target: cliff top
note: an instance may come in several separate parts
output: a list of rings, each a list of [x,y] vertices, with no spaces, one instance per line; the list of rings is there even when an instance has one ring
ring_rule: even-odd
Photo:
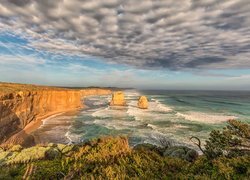
[[[46,90],[77,90],[94,89],[105,89],[114,90],[119,88],[107,87],[99,87],[95,86],[89,87],[65,87],[47,86],[40,85],[28,84],[10,83],[4,82],[0,82],[0,94],[12,93],[22,91],[29,91]]]
[[[36,85],[24,84],[10,83],[0,82],[0,100],[2,100],[13,99],[10,97],[13,97],[13,94],[17,94],[21,92],[22,93],[29,93],[33,91],[38,91],[55,90],[66,90],[62,88],[49,87],[47,86],[40,86]]]
[[[10,83],[0,82],[0,94],[4,94],[17,92],[22,91],[29,91],[46,90],[64,90],[67,88],[62,88],[46,86],[36,85],[26,84]]]
[[[109,88],[93,87],[85,88],[63,87],[47,86],[28,84],[10,83],[4,82],[0,82],[0,100],[7,99],[14,94],[24,93],[28,93],[34,91],[75,91],[88,90],[92,89],[94,90],[103,89],[110,90]]]

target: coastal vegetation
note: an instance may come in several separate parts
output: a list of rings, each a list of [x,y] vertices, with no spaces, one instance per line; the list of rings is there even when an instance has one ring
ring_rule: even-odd
[[[62,88],[53,87],[49,86],[42,86],[29,84],[25,84],[11,83],[0,82],[0,95],[7,95],[11,93],[16,93],[21,91],[25,92],[30,91],[47,90],[54,90],[52,89],[61,90],[66,90]]]
[[[247,179],[250,175],[250,128],[249,124],[234,120],[230,120],[227,127],[220,131],[212,131],[204,147],[197,143],[204,153],[198,156],[197,152],[187,147],[181,146],[174,146],[169,143],[162,141],[165,146],[159,147],[149,144],[142,144],[131,148],[126,137],[103,137],[96,139],[77,145],[49,144],[41,144],[28,148],[24,148],[19,145],[1,147],[0,152],[0,179],[59,179],[133,179]],[[197,137],[192,140],[199,140]]]

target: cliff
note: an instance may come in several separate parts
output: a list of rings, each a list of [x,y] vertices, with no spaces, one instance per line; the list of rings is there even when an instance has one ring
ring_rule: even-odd
[[[52,88],[40,86],[30,86],[11,84],[8,86],[5,84],[0,84],[1,88],[0,89],[0,142],[6,141],[8,138],[8,143],[19,143],[15,141],[23,141],[17,138],[21,132],[23,136],[30,132],[22,131],[29,125],[36,122],[40,121],[48,116],[62,112],[78,109],[83,107],[82,98],[86,96],[93,95],[109,94],[111,91],[107,89],[98,89],[96,88],[92,89],[76,90],[57,88]],[[12,137],[9,139],[10,135]]]
[[[88,88],[90,89],[86,89],[80,90],[81,97],[82,96],[83,97],[94,95],[105,95],[110,94],[113,92],[109,89],[93,88]]]

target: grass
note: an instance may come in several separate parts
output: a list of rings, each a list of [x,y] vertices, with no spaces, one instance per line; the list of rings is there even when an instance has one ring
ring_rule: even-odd
[[[70,88],[65,88],[49,86],[34,85],[30,84],[24,84],[10,83],[0,82],[0,100],[5,100],[12,99],[17,95],[15,94],[19,94],[21,95],[26,94],[26,95],[30,93],[31,92],[39,91],[54,90],[59,91],[63,91],[67,90],[68,91],[72,91],[76,89]]]
[[[250,157],[246,155],[232,158],[220,157],[210,160],[205,155],[199,156],[194,162],[190,162],[175,157],[163,156],[158,152],[151,148],[147,148],[147,146],[133,149],[129,147],[127,138],[123,137],[104,137],[86,143],[81,145],[70,146],[64,145],[56,145],[38,146],[32,147],[28,150],[24,149],[20,151],[20,148],[10,148],[14,151],[17,150],[23,157],[27,161],[18,161],[14,163],[2,165],[0,169],[0,179],[20,179],[24,177],[32,179],[91,179],[247,179],[250,174]],[[59,151],[59,155],[53,156],[49,156],[47,155],[55,150]],[[37,157],[33,155],[37,153]],[[16,156],[18,160],[20,156]]]
[[[22,91],[32,91],[41,90],[56,89],[60,90],[61,88],[63,91],[63,88],[52,87],[48,86],[43,86],[27,84],[10,83],[0,82],[0,93],[12,93]]]

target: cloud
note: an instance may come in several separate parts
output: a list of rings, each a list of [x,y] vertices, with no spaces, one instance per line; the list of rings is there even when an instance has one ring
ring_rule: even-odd
[[[249,57],[250,45],[250,7],[249,0],[180,0],[182,1],[170,0],[166,1],[160,0],[145,0],[141,1],[129,0],[60,0],[56,1],[46,0],[25,0],[21,1],[15,0],[2,0],[0,3],[0,32],[11,32],[29,39],[29,46],[38,50],[50,52],[57,54],[83,56],[88,55],[99,57],[109,63],[123,64],[142,69],[158,69],[165,68],[173,70],[194,69],[237,69],[250,68]]]
[[[195,75],[207,77],[223,78],[233,78],[237,76],[233,75],[232,75],[224,73],[212,72],[204,70],[200,71],[201,70],[196,70],[192,73]]]
[[[46,63],[46,59],[45,61],[44,59],[32,56],[16,55],[1,55],[0,60],[0,66],[1,64],[4,65],[29,65],[27,66],[41,65]]]
[[[246,74],[242,75],[229,78],[231,80],[245,80],[249,81],[250,77],[250,74]]]

